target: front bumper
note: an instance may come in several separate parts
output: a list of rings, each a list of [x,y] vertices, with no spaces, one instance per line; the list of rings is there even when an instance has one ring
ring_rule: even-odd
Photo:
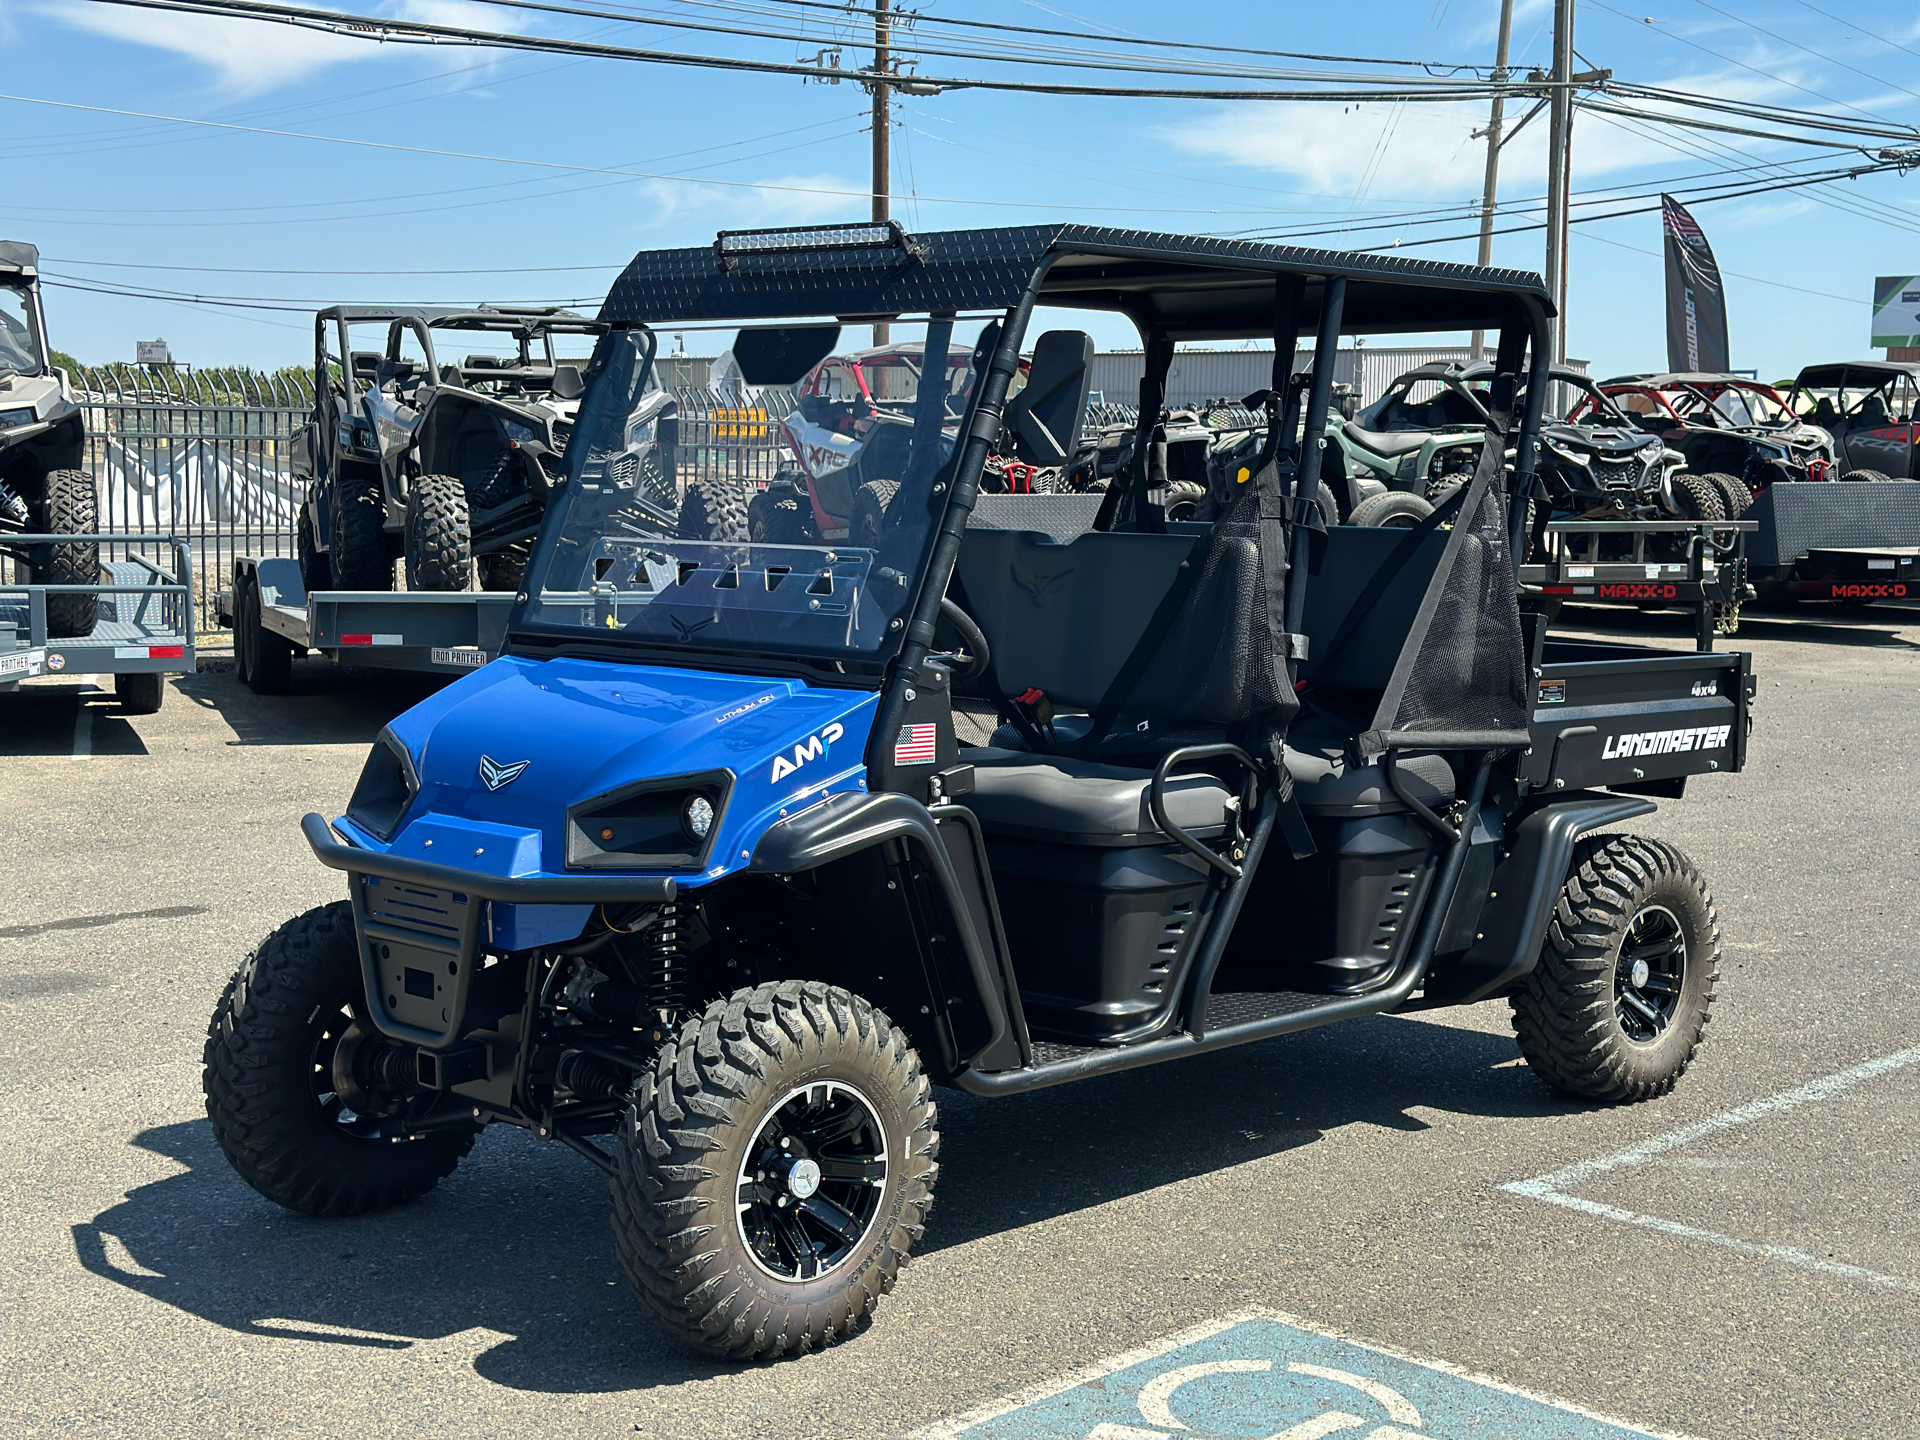
[[[321,816],[311,812],[301,819],[302,832],[320,863],[346,873],[370,1017],[388,1037],[437,1050],[458,1041],[477,967],[475,959],[491,905],[593,905],[601,903],[665,903],[676,898],[675,877],[594,874],[579,876],[500,876],[341,843]]]

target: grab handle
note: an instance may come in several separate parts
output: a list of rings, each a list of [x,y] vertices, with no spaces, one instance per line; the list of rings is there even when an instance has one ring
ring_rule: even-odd
[[[1231,743],[1179,747],[1162,758],[1154,773],[1148,792],[1149,810],[1155,823],[1168,837],[1230,879],[1237,880],[1243,875],[1240,866],[1207,846],[1170,819],[1165,809],[1165,786],[1173,770],[1202,760],[1225,756],[1235,759],[1244,767],[1248,778],[1241,795],[1241,814],[1252,812],[1258,789],[1258,769],[1253,757],[1240,747]]]

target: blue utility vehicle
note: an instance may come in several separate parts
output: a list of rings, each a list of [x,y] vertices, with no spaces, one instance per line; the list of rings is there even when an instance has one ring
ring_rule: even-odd
[[[864,1322],[924,1233],[938,1169],[937,1085],[995,1097],[1203,1053],[1354,1017],[1508,996],[1523,1054],[1548,1083],[1582,1096],[1628,1102],[1668,1091],[1700,1044],[1716,980],[1719,926],[1702,877],[1679,850],[1640,835],[1590,835],[1745,759],[1746,657],[1555,642],[1518,601],[1511,496],[1532,486],[1551,301],[1532,274],[1067,224],[925,235],[864,225],[722,233],[713,246],[639,254],[608,295],[576,427],[498,657],[398,718],[377,739],[343,816],[302,822],[314,856],[344,874],[347,897],[286,922],[245,962],[216,1008],[204,1052],[207,1105],[223,1152],[259,1192],[308,1215],[354,1215],[406,1202],[448,1175],[486,1127],[507,1123],[572,1148],[610,1175],[618,1257],[641,1301],[676,1335],[723,1356],[765,1357],[833,1342]],[[740,324],[731,347],[748,384],[791,384],[839,345],[843,326],[886,321],[937,376],[957,353],[973,372],[955,439],[942,385],[921,385],[884,509],[860,541],[671,537],[634,481],[637,457],[660,453],[654,326]],[[1341,335],[1476,329],[1499,335],[1477,468],[1426,519],[1406,530],[1325,525],[1319,497],[1334,357]],[[1265,439],[1211,522],[1173,520],[1151,442],[1177,341],[1272,340],[1275,387],[1253,401]],[[1058,467],[1076,452],[1094,343],[1073,321],[1090,309],[1133,319],[1148,355],[1134,458],[1101,496],[979,494],[989,452]],[[1310,384],[1292,385],[1300,337],[1315,337]]]

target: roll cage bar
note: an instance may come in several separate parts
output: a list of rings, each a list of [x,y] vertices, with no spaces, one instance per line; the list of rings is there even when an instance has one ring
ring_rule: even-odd
[[[499,333],[512,336],[523,350],[532,340],[551,334],[599,335],[607,326],[566,307],[481,306],[473,308],[360,305],[335,305],[318,311],[315,318],[315,359],[316,397],[324,392],[329,356],[327,329],[333,326],[345,393],[350,403],[358,400],[359,392],[349,340],[349,326],[388,321],[387,337],[382,352],[387,363],[398,361],[402,333],[411,331],[422,349],[428,374],[439,375],[439,363],[432,339],[433,330]]]

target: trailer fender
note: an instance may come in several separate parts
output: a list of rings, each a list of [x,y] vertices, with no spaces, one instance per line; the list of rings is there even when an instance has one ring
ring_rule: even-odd
[[[1512,848],[1496,868],[1477,941],[1462,957],[1431,975],[1424,991],[1427,1004],[1467,1004],[1499,995],[1534,968],[1579,836],[1592,830],[1656,810],[1654,802],[1643,797],[1577,791],[1558,798],[1527,815],[1515,828]]]
[[[1005,1047],[1011,1034],[1007,997],[1012,991],[1012,977],[1005,967],[1006,950],[984,865],[965,865],[971,884],[964,883],[939,826],[950,823],[958,827],[952,841],[970,856],[974,832],[966,824],[971,816],[939,817],[915,799],[902,794],[842,792],[766,828],[754,848],[748,871],[785,876],[817,870],[875,847],[897,843],[910,847],[944,901],[956,932],[950,937],[964,961],[964,977],[955,976],[971,994],[929,994],[928,1011],[941,1016],[952,999],[977,1005],[989,1028],[986,1042],[950,1056],[950,1068],[958,1068]],[[901,1016],[904,1029],[917,1028]],[[939,982],[929,979],[930,993]]]

